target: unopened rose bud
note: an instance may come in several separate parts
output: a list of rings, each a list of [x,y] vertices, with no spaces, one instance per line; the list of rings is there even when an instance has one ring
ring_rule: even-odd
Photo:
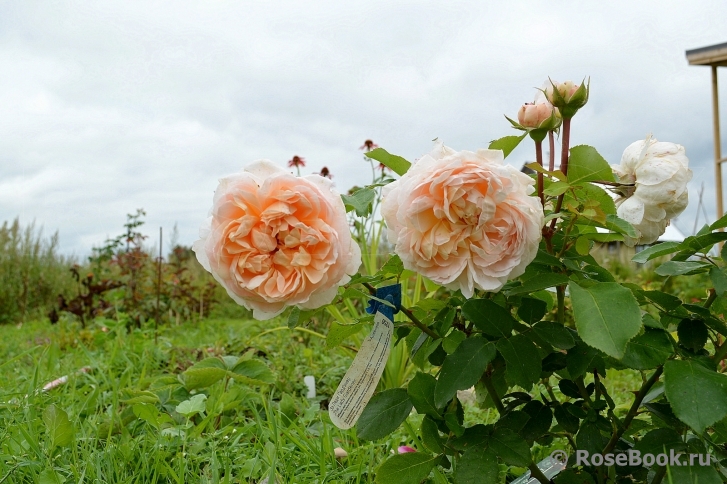
[[[525,103],[520,109],[518,113],[518,121],[523,127],[530,128],[539,128],[546,121],[550,118],[553,113],[553,108],[550,104],[542,103],[537,104]]]
[[[404,446],[406,445],[402,446],[399,446],[397,450],[399,454],[408,453],[415,453],[416,451],[417,450],[409,446]]]
[[[563,117],[569,119],[582,107],[587,103],[589,94],[589,87],[584,80],[579,86],[571,81],[567,81],[560,83],[555,81],[551,81],[544,91],[546,99],[554,106],[559,109]]]

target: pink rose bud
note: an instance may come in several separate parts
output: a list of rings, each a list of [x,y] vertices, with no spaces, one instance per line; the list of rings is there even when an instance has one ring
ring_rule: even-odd
[[[526,103],[520,109],[518,113],[518,121],[523,127],[530,128],[538,128],[551,117],[553,111],[553,107],[546,103],[540,103],[536,104]]]
[[[584,82],[579,85],[569,81],[562,82],[550,81],[544,92],[545,96],[549,103],[560,109],[560,112],[564,119],[569,119],[573,117],[577,111],[587,103],[589,95],[589,83]]]
[[[413,448],[408,446],[399,446],[397,450],[399,454],[408,453],[412,453],[416,452],[416,449]]]
[[[575,84],[571,81],[566,81],[562,83],[554,82],[556,90],[565,103],[568,103],[580,86]],[[551,104],[557,102],[557,98],[554,98],[553,92],[554,90],[552,84],[546,88],[545,93],[547,99]]]

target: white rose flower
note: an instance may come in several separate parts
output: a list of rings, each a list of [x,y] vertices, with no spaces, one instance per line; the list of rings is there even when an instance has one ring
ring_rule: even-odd
[[[639,234],[637,239],[626,238],[625,243],[628,245],[653,243],[663,234],[671,219],[679,215],[686,207],[688,203],[687,183],[692,179],[692,172],[688,167],[689,161],[685,154],[685,148],[678,144],[667,142],[659,142],[650,136],[644,140],[635,142],[628,146],[622,155],[621,164],[612,167],[620,183],[633,184],[633,187],[626,187],[621,192],[621,196],[616,202],[618,216],[632,224]]]

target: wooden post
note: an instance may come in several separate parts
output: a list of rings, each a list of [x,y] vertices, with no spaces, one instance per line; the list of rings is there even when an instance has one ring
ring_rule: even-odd
[[[722,173],[721,165],[722,161],[721,146],[721,139],[719,117],[718,92],[717,71],[717,65],[712,64],[711,69],[712,90],[713,112],[714,148],[715,164],[716,201],[716,218],[718,219],[722,217],[724,213],[723,208],[723,196]]]
[[[162,227],[160,227],[159,236],[159,256],[157,266],[157,276],[158,274],[157,283],[156,305],[155,326],[155,343],[157,342],[158,326],[160,315],[160,303],[161,281],[162,257]]]

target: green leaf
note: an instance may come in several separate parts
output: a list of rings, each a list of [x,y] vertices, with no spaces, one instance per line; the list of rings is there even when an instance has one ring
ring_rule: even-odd
[[[709,332],[705,323],[699,320],[684,319],[678,324],[677,333],[680,345],[693,351],[696,352],[704,348],[709,336]]]
[[[466,339],[466,333],[463,332],[456,329],[454,329],[443,339],[442,343],[442,347],[447,354],[451,354],[455,352],[460,343]],[[440,330],[440,334],[442,333]]]
[[[678,451],[686,450],[686,445],[679,434],[675,430],[668,428],[659,428],[650,431],[639,441],[634,445],[634,449],[639,450],[642,455],[649,453],[656,455],[662,453],[668,454],[671,449]]]
[[[357,333],[362,329],[364,325],[360,321],[352,324],[342,324],[336,321],[333,321],[328,332],[326,339],[326,346],[328,349],[333,348],[341,344],[344,339]]]
[[[721,484],[724,482],[716,470],[711,466],[700,466],[697,459],[694,466],[671,466],[668,471],[671,476],[671,481],[675,484]],[[663,482],[668,482],[666,477]],[[682,461],[687,461],[683,457]],[[715,457],[713,460],[717,460]]]
[[[530,293],[556,286],[566,284],[570,281],[567,275],[559,273],[546,272],[539,274],[524,281],[522,286],[516,287],[508,291],[508,296],[526,293]]]
[[[528,414],[530,418],[519,433],[528,441],[531,442],[543,436],[551,427],[553,416],[552,410],[537,400],[534,400],[527,403],[523,409],[524,412]]]
[[[642,293],[645,297],[659,305],[662,308],[668,311],[674,310],[682,304],[682,301],[677,297],[670,294],[659,291],[642,291]]]
[[[226,366],[220,358],[213,357],[202,360],[186,370],[182,375],[182,377],[185,387],[189,390],[204,388],[212,385],[226,376],[227,372]]]
[[[344,203],[346,211],[347,212],[354,210],[358,216],[365,217],[371,214],[373,203],[377,194],[373,189],[367,188],[362,188],[349,195],[341,194],[341,197]]]
[[[408,384],[407,391],[415,409],[420,414],[426,414],[438,419],[442,418],[440,413],[435,403],[434,397],[434,393],[437,382],[433,375],[418,372]]]
[[[602,371],[604,364],[598,350],[578,340],[575,346],[567,351],[566,361],[568,372],[571,378],[577,378],[581,376],[587,371],[591,371],[595,368],[599,368],[599,374],[605,375],[605,371]]]
[[[443,444],[443,440],[440,436],[436,423],[430,416],[426,416],[422,419],[420,436],[421,434],[422,443],[430,450],[437,453],[441,453],[444,451]]]
[[[413,453],[396,454],[388,459],[377,469],[375,480],[376,484],[419,484],[428,476],[432,469],[440,458],[440,456],[433,456],[423,453],[417,452]]]
[[[52,468],[47,468],[41,472],[38,477],[38,484],[63,484],[66,480]]]
[[[577,330],[579,335],[585,343],[617,359],[621,359],[625,352],[628,341],[640,332],[641,324],[641,312],[633,293],[628,289],[616,283],[607,282],[595,284],[585,289],[574,283],[570,283],[569,287]]]
[[[727,290],[727,275],[723,269],[716,267],[712,267],[709,273],[712,283],[718,296],[722,296]]]
[[[690,256],[698,252],[707,253],[714,244],[727,240],[727,232],[716,232],[714,233],[707,233],[688,237],[679,244],[680,254],[679,252],[680,260],[684,260]]]
[[[617,211],[613,199],[605,190],[598,186],[588,183],[584,183],[574,189],[576,199],[582,203],[595,201],[598,202],[598,208],[607,215],[611,214],[615,215]],[[570,199],[570,194],[566,196]]]
[[[571,186],[569,183],[560,181],[552,183],[545,189],[543,191],[544,194],[550,196],[558,196],[566,192]]]
[[[188,418],[198,413],[203,413],[206,409],[206,405],[205,401],[207,398],[207,396],[203,394],[198,394],[193,396],[189,399],[181,402],[177,405],[175,409],[179,414],[183,415]]]
[[[497,344],[497,349],[506,361],[506,371],[505,375],[508,382],[512,385],[517,385],[527,390],[531,388],[533,383],[539,380],[542,369],[542,363],[536,346],[525,336],[520,333],[509,338],[501,339]]]
[[[61,447],[71,445],[74,435],[74,429],[70,421],[67,413],[62,409],[51,403],[43,412],[42,418],[49,436],[51,449],[59,446]]]
[[[398,277],[401,275],[404,270],[403,263],[400,258],[397,254],[392,254],[377,273],[376,275],[382,277],[390,276],[392,275]]]
[[[640,263],[644,263],[655,258],[673,253],[678,251],[679,243],[677,242],[661,242],[634,255],[631,260]]]
[[[457,390],[463,390],[469,388],[478,381],[489,364],[494,358],[496,354],[495,346],[480,336],[474,336],[462,342],[454,353],[446,357],[442,365],[435,389],[435,407],[441,408],[455,395]]]
[[[676,360],[671,360],[666,362],[664,366],[665,392],[667,398],[676,417],[700,434],[709,426],[727,416],[727,376],[708,369],[696,362],[691,360],[682,361]]]
[[[559,258],[555,256],[550,254],[543,249],[539,249],[535,257],[532,262],[533,264],[549,266],[558,267],[563,267],[563,265]]]
[[[275,376],[271,370],[261,361],[257,360],[245,360],[238,363],[231,371],[230,376],[236,380],[252,386],[270,385],[275,383]]]
[[[462,313],[466,319],[470,321],[479,329],[486,334],[496,337],[506,337],[511,334],[515,321],[509,311],[491,300],[487,299],[470,299],[462,307]]]
[[[293,307],[288,316],[287,324],[288,328],[292,329],[296,327],[309,321],[313,315],[318,311],[316,310],[302,310],[297,307]]]
[[[646,328],[644,333],[635,337],[628,343],[625,354],[621,361],[625,365],[630,368],[641,370],[653,369],[665,362],[667,358],[675,352],[668,334],[661,330]]]
[[[573,433],[577,433],[580,424],[580,420],[566,409],[573,404],[569,403],[564,403],[564,404],[556,406],[554,410],[554,416],[556,420],[561,427],[568,432]]]
[[[376,440],[386,436],[398,428],[401,423],[407,418],[413,406],[406,389],[400,388],[394,388],[379,393],[373,396],[363,411],[356,425],[357,433],[357,437],[366,440]]]
[[[528,134],[526,133],[520,136],[513,135],[504,137],[496,140],[491,141],[488,148],[495,150],[502,150],[505,158],[514,150],[525,137]]]
[[[132,405],[142,403],[155,403],[159,402],[159,398],[157,394],[149,391],[135,391],[130,393],[132,395],[129,399],[123,400],[123,403],[127,405]]]
[[[721,228],[727,227],[727,214],[726,214],[721,217],[721,218],[717,220],[709,226],[710,230],[713,231],[717,230]]]
[[[602,181],[615,181],[612,169],[606,160],[593,147],[585,145],[571,147],[568,163],[568,182],[573,185],[580,183],[599,180]]]
[[[159,426],[159,411],[156,406],[152,404],[142,403],[137,404],[133,405],[132,409],[135,416],[151,425],[156,428],[160,427]]]
[[[454,480],[455,484],[473,484],[492,483],[499,482],[499,468],[496,455],[489,449],[485,447],[480,446],[467,449],[460,459],[456,471]]]
[[[527,467],[530,463],[532,459],[529,445],[524,439],[512,430],[508,428],[496,428],[488,442],[488,448],[490,449],[507,464],[522,467]]]
[[[686,261],[667,261],[656,269],[655,271],[658,275],[667,276],[671,276],[689,274],[695,274],[700,272],[704,272],[712,265],[706,262]]]
[[[604,221],[602,221],[586,217],[580,217],[578,220],[578,225],[594,226],[597,227],[605,228],[614,232],[620,233],[632,238],[637,238],[638,234],[632,225],[626,221],[613,214],[607,214]]]
[[[587,237],[581,236],[577,238],[575,246],[576,250],[579,255],[589,255],[591,246],[590,241]]]
[[[521,300],[520,306],[517,312],[518,316],[525,322],[531,325],[541,320],[547,311],[547,303],[541,299],[526,297]]]
[[[386,166],[402,177],[409,169],[412,164],[402,157],[388,153],[387,151],[382,148],[377,148],[364,154],[368,157],[378,161]]]
[[[577,399],[583,398],[579,391],[577,384],[571,380],[565,379],[561,379],[558,383],[559,390],[566,396]]]
[[[555,322],[543,321],[536,324],[533,328],[534,332],[541,338],[551,345],[560,349],[567,350],[571,348],[575,345],[575,341],[571,333],[572,332],[563,326],[565,325]]]
[[[576,436],[576,442],[578,450],[586,450],[591,455],[601,452],[601,451],[607,443],[601,434],[596,424],[585,419],[581,424],[578,434]]]

